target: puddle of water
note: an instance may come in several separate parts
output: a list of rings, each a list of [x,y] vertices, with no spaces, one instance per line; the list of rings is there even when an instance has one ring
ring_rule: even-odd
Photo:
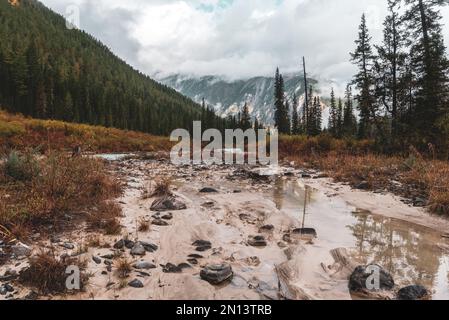
[[[123,159],[129,156],[129,154],[97,154],[93,156],[96,158],[98,158],[109,161],[118,161]]]
[[[305,226],[317,229],[318,237],[314,249],[328,252],[333,249],[342,247],[351,248],[351,256],[361,263],[378,263],[391,273],[399,286],[405,286],[413,284],[420,284],[433,291],[433,299],[449,299],[449,253],[443,251],[438,245],[448,245],[449,241],[443,239],[439,233],[433,230],[403,221],[374,215],[369,212],[357,210],[338,198],[330,198],[316,190],[312,190],[308,196],[307,203]],[[270,195],[278,208],[295,217],[298,221],[298,226],[302,221],[305,194],[304,186],[295,181],[278,179],[271,195]]]

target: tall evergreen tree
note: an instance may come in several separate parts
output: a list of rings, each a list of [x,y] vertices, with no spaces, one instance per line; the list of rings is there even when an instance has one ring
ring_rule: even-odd
[[[416,142],[435,143],[441,146],[448,146],[449,136],[442,134],[442,119],[447,119],[449,112],[448,96],[449,92],[449,64],[444,43],[441,25],[441,18],[440,7],[448,3],[447,0],[405,0],[407,8],[404,18],[407,23],[407,28],[410,33],[409,44],[411,48],[411,69],[416,82],[416,87],[413,96],[413,103],[412,118]]]
[[[352,89],[348,84],[345,94],[345,103],[343,119],[342,130],[342,136],[345,137],[354,137],[357,133],[357,122],[356,118],[354,114],[353,105]]]
[[[369,137],[371,124],[373,119],[376,115],[374,96],[374,80],[373,69],[374,57],[371,45],[371,38],[367,27],[365,14],[363,14],[359,28],[359,32],[358,39],[355,41],[356,45],[356,49],[351,55],[351,60],[358,68],[358,72],[355,76],[353,82],[359,92],[357,96],[358,106],[360,113],[360,117],[359,130],[358,134],[359,138],[365,138]]]
[[[332,136],[337,137],[338,133],[338,108],[335,96],[334,90],[332,87],[331,91],[330,106],[329,127],[329,132]]]
[[[249,108],[247,103],[245,103],[242,111],[241,122],[241,128],[245,131],[251,128],[252,128],[251,117],[249,112]]]
[[[293,96],[293,100],[292,121],[292,134],[294,135],[298,135],[301,133],[300,124],[300,118],[298,110],[298,99],[296,95],[296,93],[295,92]]]

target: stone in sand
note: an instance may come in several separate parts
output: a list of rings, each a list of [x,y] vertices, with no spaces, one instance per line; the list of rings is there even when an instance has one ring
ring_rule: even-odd
[[[349,284],[348,286],[351,292],[360,293],[369,293],[376,290],[369,290],[367,287],[367,282],[368,278],[374,275],[373,270],[379,270],[380,279],[379,280],[380,290],[387,291],[392,290],[394,286],[394,281],[391,275],[380,266],[373,264],[374,265],[362,266],[358,266],[351,275],[349,280]]]
[[[172,196],[167,196],[156,200],[152,203],[151,210],[154,211],[159,211],[180,210],[184,210],[187,208],[186,205]]]
[[[206,187],[202,189],[201,188],[200,193],[218,193],[218,191],[216,189],[208,187]]]
[[[161,219],[154,219],[153,221],[152,219],[152,224],[158,226],[168,226],[169,224],[165,221]]]
[[[95,256],[93,256],[92,259],[96,264],[101,264],[101,259],[99,257]]]
[[[267,246],[267,242],[263,236],[259,235],[255,236],[249,236],[248,240],[248,244],[251,246],[258,247],[263,247]]]
[[[270,232],[274,231],[274,226],[272,225],[265,225],[263,226],[259,229],[260,234],[261,233],[266,232]]]
[[[398,292],[397,298],[400,300],[421,300],[428,299],[430,295],[428,290],[424,287],[420,285],[413,285],[400,289]]]
[[[167,263],[166,265],[161,265],[163,273],[180,273],[182,272],[182,268],[178,266],[171,263]]]
[[[143,283],[139,280],[137,279],[135,279],[128,283],[129,286],[135,288],[142,288],[144,287]]]
[[[202,240],[197,240],[191,245],[196,246],[196,251],[203,252],[211,249],[212,247],[212,245],[210,241]]]
[[[315,229],[311,228],[297,228],[292,231],[292,234],[301,236],[308,237],[317,238],[317,233]]]
[[[145,261],[140,261],[142,262],[138,262],[132,266],[136,269],[140,270],[142,269],[146,270],[150,269],[154,269],[157,267],[153,264]]]
[[[147,252],[153,252],[158,250],[158,246],[154,244],[146,242],[141,241],[140,244],[144,247]]]
[[[218,264],[214,265],[209,265],[204,268],[200,273],[200,278],[214,285],[217,285],[229,280],[232,278],[233,274],[231,266],[228,264]]]
[[[123,249],[125,246],[125,241],[122,239],[118,241],[114,244],[113,248],[114,246],[114,249]]]
[[[141,243],[136,243],[134,247],[131,250],[131,255],[134,255],[141,256],[145,255],[146,251],[144,247]]]

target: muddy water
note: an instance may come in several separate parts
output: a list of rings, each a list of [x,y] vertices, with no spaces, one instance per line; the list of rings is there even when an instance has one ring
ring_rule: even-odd
[[[404,221],[371,214],[351,206],[341,199],[324,194],[318,190],[310,189],[307,198],[307,204],[305,226],[315,228],[318,234],[318,238],[308,251],[307,257],[312,265],[309,276],[313,279],[318,269],[318,261],[329,261],[326,256],[329,250],[342,247],[350,249],[350,255],[361,263],[377,263],[381,265],[392,274],[399,287],[414,284],[420,284],[432,290],[432,299],[449,299],[449,240],[442,238],[439,232]],[[302,223],[304,202],[306,196],[305,185],[300,182],[279,177],[276,182],[273,190],[267,193],[279,209],[287,213],[298,220],[298,227]],[[347,290],[345,286],[339,285],[331,290],[342,290],[342,294]]]

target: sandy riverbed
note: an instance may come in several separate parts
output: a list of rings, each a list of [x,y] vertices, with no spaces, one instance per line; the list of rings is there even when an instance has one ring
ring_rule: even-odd
[[[110,254],[112,249],[91,248],[82,255],[88,262],[88,271],[92,274],[86,291],[73,296],[53,298],[84,299],[351,299],[347,286],[348,270],[334,269],[335,262],[331,250],[345,247],[352,264],[375,262],[383,264],[396,278],[398,285],[414,284],[419,280],[431,290],[435,298],[449,299],[448,241],[441,237],[449,228],[448,220],[429,216],[424,210],[408,206],[392,195],[355,191],[326,179],[303,179],[291,168],[287,168],[294,175],[272,177],[265,181],[232,175],[237,168],[220,166],[204,168],[174,167],[166,161],[129,159],[114,159],[114,170],[127,184],[124,196],[117,200],[123,208],[123,235],[132,240],[149,242],[158,246],[158,250],[141,257],[131,257],[127,249],[122,253],[134,262],[146,261],[154,264],[157,268],[141,272],[134,270],[122,286],[114,271],[106,272],[104,263],[96,264],[91,258]],[[160,177],[172,177],[175,186],[174,193],[187,206],[187,210],[171,211],[173,217],[166,226],[152,225],[148,232],[137,232],[138,219],[152,220],[155,212],[149,211],[154,198],[142,199],[142,192]],[[206,264],[227,262],[233,267],[234,275],[232,282],[216,287],[200,279],[199,273]],[[307,208],[306,225],[317,229],[318,238],[311,242],[294,239],[288,242],[284,235],[301,224],[305,184],[313,188]],[[165,273],[159,265],[187,263],[190,254],[201,254],[197,265],[192,264],[180,273]],[[267,239],[267,247],[259,248],[248,245],[248,236],[261,234]],[[88,235],[83,230],[64,235],[71,243],[82,244]],[[212,242],[212,249],[197,253],[192,243],[198,239]],[[126,282],[138,278],[145,286],[139,289],[126,286]],[[113,245],[122,236],[102,237],[101,241]],[[202,187],[214,187],[218,193],[199,193]],[[272,224],[273,231],[260,233],[260,227]],[[0,267],[1,275],[12,264]],[[34,247],[48,246],[49,242],[44,241]],[[17,295],[26,293],[26,289],[19,288]]]

